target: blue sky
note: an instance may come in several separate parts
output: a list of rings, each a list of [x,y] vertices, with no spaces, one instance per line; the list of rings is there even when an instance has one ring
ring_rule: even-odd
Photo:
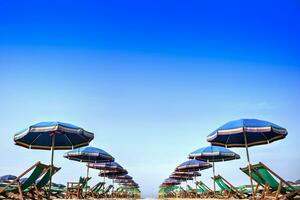
[[[109,1],[105,2],[93,1],[86,2],[78,1],[43,1],[0,1],[0,90],[2,95],[0,99],[0,115],[1,125],[0,144],[2,151],[7,152],[2,157],[1,174],[13,173],[17,174],[38,160],[46,162],[50,159],[50,152],[46,151],[27,150],[13,144],[13,133],[36,122],[57,120],[77,124],[96,134],[92,145],[102,148],[115,156],[117,161],[127,169],[140,185],[144,196],[156,195],[158,185],[177,165],[186,160],[188,153],[200,147],[208,145],[205,138],[211,131],[230,120],[248,117],[269,120],[288,129],[289,135],[285,140],[262,146],[251,148],[250,154],[253,162],[263,161],[287,180],[299,179],[297,171],[300,167],[300,155],[295,153],[299,140],[299,104],[300,64],[299,57],[300,35],[300,5],[298,1],[290,0],[285,2],[273,1],[253,1],[249,2],[227,1],[213,1],[207,2],[191,1],[183,3],[178,1]],[[83,164],[70,161],[62,158],[63,151],[57,151],[55,158],[57,165],[62,167],[62,171],[56,175],[55,182],[75,181],[86,172]],[[248,183],[247,177],[240,173],[238,168],[246,164],[244,149],[232,149],[241,155],[241,160],[217,164],[217,171],[236,185]],[[202,172],[202,180],[210,184],[211,170]],[[92,183],[100,179],[93,170],[94,177]]]

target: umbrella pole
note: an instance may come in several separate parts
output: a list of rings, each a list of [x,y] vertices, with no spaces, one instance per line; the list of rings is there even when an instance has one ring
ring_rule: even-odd
[[[254,200],[255,198],[255,194],[253,184],[253,182],[251,170],[250,161],[248,147],[247,138],[245,132],[244,134],[244,138],[245,142],[246,150],[248,165],[248,171],[250,179],[251,188],[252,192],[252,196]]]
[[[85,189],[87,193],[88,188],[89,174],[89,167],[87,165],[87,177],[86,182],[87,180],[86,185],[86,189]]]
[[[52,137],[51,152],[51,158],[50,173],[49,188],[48,195],[48,199],[52,198],[51,197],[51,189],[52,181],[53,165],[54,154],[55,138],[55,133]]]
[[[215,189],[216,191],[215,182],[215,163],[213,160],[213,183],[214,193],[214,197],[215,195]]]

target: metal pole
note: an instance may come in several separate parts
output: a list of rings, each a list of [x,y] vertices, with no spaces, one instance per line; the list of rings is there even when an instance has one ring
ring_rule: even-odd
[[[88,187],[89,173],[89,167],[87,165],[87,175],[86,182],[87,180],[86,184],[86,188],[85,190],[87,193]]]
[[[254,200],[255,198],[255,194],[253,184],[252,174],[251,171],[250,160],[249,155],[248,146],[246,134],[244,131],[244,138],[245,142],[246,150],[248,165],[248,171],[250,179],[251,188],[252,192],[252,196]]]
[[[51,197],[51,189],[52,181],[53,165],[54,154],[55,140],[55,135],[54,133],[52,137],[51,152],[51,158],[50,173],[50,179],[49,184],[48,199],[52,198]]]
[[[214,195],[215,197],[215,192],[216,188],[215,183],[215,163],[213,159],[213,185],[214,191]]]

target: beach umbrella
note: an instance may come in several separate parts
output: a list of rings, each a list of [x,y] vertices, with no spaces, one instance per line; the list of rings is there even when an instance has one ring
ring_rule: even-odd
[[[131,176],[127,175],[119,175],[114,178],[117,180],[130,180],[133,178]]]
[[[13,175],[5,175],[0,177],[0,181],[1,183],[6,182],[8,182],[16,179],[17,177]]]
[[[239,120],[231,121],[225,124],[207,136],[207,141],[214,145],[226,147],[242,147],[246,148],[246,152],[250,177],[251,188],[253,196],[255,195],[254,192],[253,183],[251,173],[250,160],[248,148],[249,147],[257,145],[268,144],[277,140],[282,139],[286,137],[288,133],[286,129],[273,123],[267,121],[256,119],[241,119]]]
[[[114,161],[114,159],[110,154],[103,150],[98,148],[89,146],[90,147],[83,147],[66,152],[63,156],[68,159],[70,160],[82,162],[89,162],[87,163],[94,162],[92,163],[101,162],[110,162]],[[89,168],[87,165],[87,178],[90,176],[89,175]],[[88,184],[88,178],[87,180],[87,184],[86,185]]]
[[[52,171],[54,154],[54,150],[61,150],[72,149],[80,147],[87,146],[94,137],[94,134],[83,129],[79,127],[68,123],[58,122],[40,122],[20,131],[15,134],[14,138],[15,144],[27,148],[32,149],[51,150],[50,182],[49,187],[48,198],[50,198],[51,185],[52,181]]]
[[[126,183],[135,182],[131,179],[116,179],[115,182],[118,183]]]
[[[184,176],[196,177],[194,176],[200,176],[202,175],[198,172],[196,170],[195,172],[191,171],[192,172],[186,171],[175,171],[171,174],[173,175]]]
[[[192,159],[201,160],[214,163],[213,164],[213,177],[215,177],[215,162],[229,161],[230,160],[239,159],[240,157],[239,155],[228,149],[224,147],[218,146],[211,146],[213,145],[201,148],[200,148],[193,152],[189,154],[189,158]],[[215,181],[213,181],[214,189],[214,194],[215,192]]]
[[[179,180],[171,178],[168,178],[164,180],[163,184],[168,185],[179,185],[181,182]]]
[[[193,180],[193,177],[184,175],[170,175],[169,178],[171,178],[181,181]]]
[[[99,176],[104,177],[112,178],[114,179],[119,176],[128,174],[127,170],[123,169],[119,169],[121,170],[104,170],[99,173]]]
[[[99,162],[97,163],[89,163],[88,162],[87,167],[96,169],[101,170],[120,170],[124,168],[116,162]]]
[[[176,166],[176,171],[197,171],[207,169],[213,166],[211,164],[204,161],[198,160],[189,160],[185,162],[184,162],[177,167]]]

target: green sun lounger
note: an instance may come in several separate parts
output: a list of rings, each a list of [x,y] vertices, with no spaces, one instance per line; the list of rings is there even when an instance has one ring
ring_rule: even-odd
[[[61,168],[55,167],[55,165],[52,169],[52,174],[50,177],[50,165],[43,177],[35,184],[34,183],[34,187],[31,188],[31,191],[34,191],[35,195],[39,196],[37,197],[41,197],[43,196],[42,191],[43,192],[46,194],[44,196],[47,197],[47,192],[49,192],[48,188],[49,188],[47,184],[49,183],[51,176],[52,176],[58,172]],[[53,191],[55,195],[56,194],[58,193],[57,188],[58,187],[51,187],[51,195]]]
[[[37,162],[20,175],[14,180],[9,183],[4,187],[0,189],[0,195],[7,197],[11,195],[13,196],[17,194],[19,199],[24,199],[24,192],[29,192],[39,178],[49,170],[49,165],[42,164],[41,162]],[[25,181],[21,182],[20,179],[29,173],[31,170],[32,172]]]
[[[250,165],[251,171],[251,175],[253,179],[257,184],[262,186],[264,188],[262,192],[261,193],[261,197],[264,198],[268,196],[274,196],[275,199],[279,199],[280,195],[290,199],[297,195],[300,195],[300,188],[295,187],[290,184],[278,175],[265,165],[263,163],[259,162],[259,163],[254,165]],[[243,168],[240,168],[245,174],[249,176],[248,166],[247,166]],[[256,186],[255,193],[255,195],[258,191],[257,187]]]
[[[204,198],[212,197],[214,196],[214,192],[205,184],[201,181],[198,181],[194,184],[196,184],[196,188],[197,194],[199,194],[201,196],[206,197]]]
[[[101,191],[98,195],[99,199],[101,197],[108,197],[108,193],[109,193],[112,188],[113,190],[113,185],[109,185],[108,187]]]
[[[81,199],[79,198],[84,198],[83,191],[83,189],[85,189],[87,185],[87,182],[92,178],[88,177],[80,177],[78,182],[67,182],[67,186],[66,199],[71,198],[71,199],[75,197]]]
[[[232,196],[237,198],[241,198],[242,199],[247,197],[245,196],[249,196],[243,193],[236,188],[228,181],[221,176],[220,175],[213,177],[212,177],[219,187],[221,191],[220,192],[224,197],[229,198]]]
[[[101,190],[105,183],[103,182],[99,182],[96,184],[86,192],[85,197],[96,197],[98,194],[100,190]]]

